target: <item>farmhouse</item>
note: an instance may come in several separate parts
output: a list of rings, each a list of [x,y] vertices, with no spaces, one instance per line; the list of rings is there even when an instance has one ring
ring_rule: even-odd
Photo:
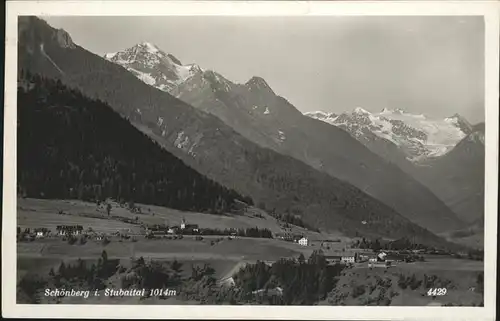
[[[358,254],[354,252],[337,252],[339,253],[334,253],[326,255],[325,256],[326,261],[330,264],[339,263],[353,263],[357,262],[358,258]]]
[[[48,235],[50,232],[51,231],[46,228],[35,228],[34,230],[36,239],[37,238],[42,238]]]
[[[387,254],[384,252],[380,252],[377,256],[377,261],[380,262],[385,262],[386,260]]]
[[[306,237],[302,237],[302,238],[298,240],[299,245],[306,246],[308,246],[308,239]]]
[[[79,225],[60,225],[56,227],[56,229],[57,233],[62,236],[65,235],[77,235],[81,234],[83,230],[83,226]]]
[[[341,261],[344,263],[355,263],[357,258],[357,254],[355,253],[346,253],[342,255]]]
[[[293,235],[290,233],[276,233],[274,238],[275,238],[287,241],[293,241]]]
[[[181,228],[178,226],[173,226],[168,228],[167,227],[166,233],[168,234],[172,234],[170,235],[177,234],[180,230],[181,232]]]
[[[335,255],[337,254],[333,255],[325,255],[325,258],[328,264],[332,264],[339,263],[341,262],[341,258],[343,258],[339,255]]]
[[[187,224],[187,222],[183,217],[180,227],[181,230],[187,232],[187,233],[194,232],[199,232],[199,228],[198,224]]]

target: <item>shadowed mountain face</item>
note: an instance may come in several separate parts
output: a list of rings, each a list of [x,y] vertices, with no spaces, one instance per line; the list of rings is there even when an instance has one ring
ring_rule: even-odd
[[[349,235],[359,232],[366,235],[396,238],[410,235],[425,244],[446,244],[443,240],[430,232],[412,223],[391,208],[347,183],[324,174],[291,157],[282,155],[251,142],[226,125],[218,118],[198,110],[168,94],[141,82],[124,68],[109,62],[71,43],[70,39],[62,44],[57,36],[58,32],[38,18],[20,18],[19,29],[19,68],[61,80],[70,86],[81,90],[84,95],[103,101],[128,120],[137,128],[147,134],[164,148],[204,175],[244,195],[251,196],[255,202],[279,213],[289,213],[302,216],[307,223],[324,229],[339,230]],[[339,130],[342,135],[349,137],[347,133]]]
[[[417,167],[416,174],[419,179],[425,184],[449,206],[463,220],[467,222],[484,222],[484,188],[485,168],[484,123],[475,126],[474,131],[469,134],[463,139],[448,153],[438,158],[432,159]]]
[[[372,152],[343,130],[318,120],[305,116],[285,99],[275,94],[265,80],[259,77],[254,77],[244,84],[235,84],[216,72],[198,68],[196,72],[191,74],[179,83],[178,76],[171,78],[170,82],[175,82],[175,86],[164,88],[163,83],[147,82],[152,86],[168,92],[195,107],[216,116],[243,136],[259,145],[293,157],[316,169],[352,184],[368,194],[380,200],[414,222],[435,231],[439,231],[461,226],[461,221],[434,195],[425,187],[403,171]],[[152,58],[149,53],[137,56],[128,55],[126,59],[109,59],[130,70],[130,66],[149,66],[139,71],[144,74],[156,75],[157,71],[167,68],[159,58],[168,56],[159,49],[158,57]],[[125,53],[136,50],[140,45],[113,55],[125,58]],[[164,73],[159,79],[168,78],[170,73]],[[147,79],[148,75],[139,77]],[[389,152],[391,147],[387,144]]]
[[[142,133],[102,102],[89,99],[77,91],[66,88],[60,82],[25,73],[18,78],[18,188],[21,194],[29,197],[92,200],[104,200],[110,197],[115,199],[167,206],[175,209],[216,213],[230,212],[236,199],[251,201],[201,175],[155,143],[146,135]]]

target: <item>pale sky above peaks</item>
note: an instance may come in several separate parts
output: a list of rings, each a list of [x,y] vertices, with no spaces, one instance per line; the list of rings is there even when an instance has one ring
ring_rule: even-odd
[[[179,59],[183,64],[194,63],[205,69],[215,70],[233,82],[244,83],[254,76],[263,77],[276,93],[284,97],[303,112],[320,110],[339,113],[359,107],[376,113],[384,108],[394,109],[400,108],[413,113],[421,113],[435,117],[446,117],[458,113],[474,123],[484,120],[484,22],[482,17],[466,17],[454,16],[442,17],[430,16],[398,17],[394,16],[378,17],[329,17],[325,16],[307,17],[234,17],[208,16],[133,17],[42,17],[53,27],[65,29],[77,44],[99,55],[120,51],[142,42],[150,42]]]

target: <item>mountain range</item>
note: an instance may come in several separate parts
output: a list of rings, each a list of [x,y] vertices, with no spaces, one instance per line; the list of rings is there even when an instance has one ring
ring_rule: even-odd
[[[462,222],[438,198],[419,182],[396,166],[372,152],[343,130],[305,116],[284,98],[276,94],[264,79],[255,76],[243,84],[234,83],[215,71],[207,70],[193,64],[183,65],[175,56],[166,53],[151,43],[143,43],[116,53],[103,55],[105,58],[127,69],[145,83],[166,92],[203,111],[216,116],[238,133],[258,145],[292,157],[318,170],[347,182],[386,204],[419,225],[437,231],[461,226]],[[184,71],[188,68],[193,71],[186,77]]]
[[[391,238],[414,236],[425,243],[444,244],[445,242],[425,228],[436,231],[463,228],[463,223],[439,199],[420,183],[394,165],[375,154],[343,130],[303,115],[285,99],[275,94],[262,78],[254,77],[244,84],[234,84],[217,73],[191,65],[192,75],[183,78],[177,66],[167,69],[176,72],[176,77],[163,73],[148,78],[138,64],[133,64],[136,73],[118,63],[126,58],[118,53],[100,57],[75,44],[65,31],[52,28],[44,21],[35,17],[20,17],[18,52],[19,72],[29,71],[53,79],[58,79],[72,90],[77,90],[90,99],[104,103],[130,123],[131,127],[146,134],[164,149],[204,176],[242,195],[250,196],[255,203],[271,212],[289,213],[300,216],[309,224],[323,229],[339,230],[349,235],[360,234]],[[164,60],[180,66],[180,61],[171,55],[160,53]],[[140,44],[136,52],[159,50],[156,46]],[[155,88],[156,81],[163,81],[163,89]],[[112,62],[113,57],[122,57]],[[271,129],[274,135],[267,135]]]
[[[351,112],[346,112],[339,114],[318,111],[305,113],[309,117],[315,118],[344,129],[359,140],[365,140],[367,144],[377,144],[370,141],[382,140],[394,145],[404,158],[412,162],[418,162],[430,158],[442,156],[451,149],[468,134],[472,132],[472,125],[464,118],[457,114],[443,119],[433,119],[421,114],[413,114],[400,109],[391,110],[386,108],[377,113],[372,113],[358,106]]]
[[[484,123],[472,125],[463,117],[457,114],[443,119],[434,119],[422,114],[413,114],[400,109],[394,110],[385,109],[378,113],[371,113],[361,108],[357,108],[350,112],[337,114],[318,111],[306,113],[309,117],[318,119],[345,130],[375,153],[400,167],[430,189],[436,195],[465,222],[472,222],[484,217]]]

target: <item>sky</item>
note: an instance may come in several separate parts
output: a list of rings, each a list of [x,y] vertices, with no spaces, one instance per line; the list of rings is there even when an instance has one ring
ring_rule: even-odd
[[[375,113],[385,108],[394,109],[399,108],[414,113],[422,113],[432,118],[449,116],[458,113],[473,123],[484,121],[484,21],[482,17],[440,16],[382,16],[250,17],[194,16],[146,17],[99,17],[95,16],[69,17],[43,17],[53,27],[66,29],[75,43],[99,55],[123,50],[143,41],[151,42],[179,59],[183,64],[196,63],[203,68],[216,71],[233,82],[244,83],[253,76],[263,77],[277,94],[284,97],[302,112],[322,110],[339,113],[360,107]]]

